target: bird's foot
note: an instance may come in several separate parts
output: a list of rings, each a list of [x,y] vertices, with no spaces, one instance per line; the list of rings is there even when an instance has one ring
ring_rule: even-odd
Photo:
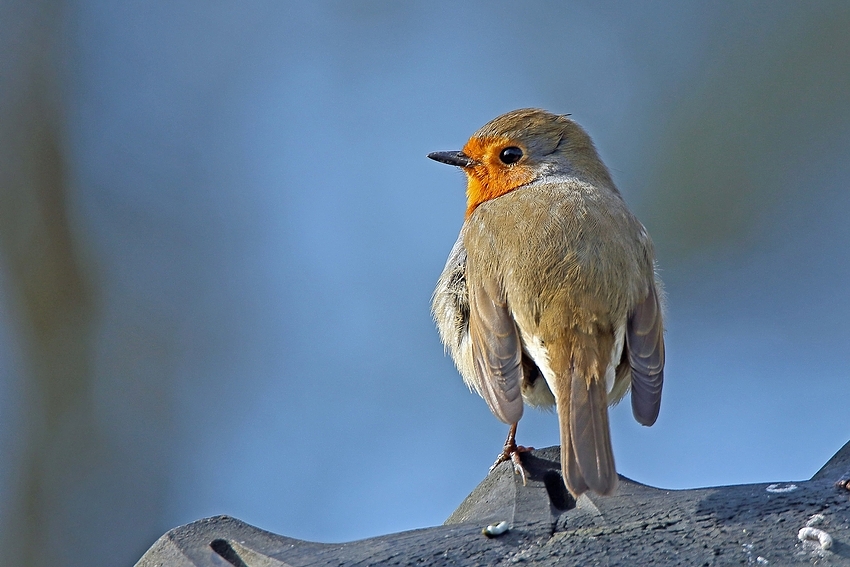
[[[512,451],[506,450],[501,454],[490,468],[490,473],[501,463],[509,461],[512,463],[515,474],[520,474],[522,479],[523,485],[527,485],[527,474],[520,457],[521,453],[531,451],[535,448],[531,447],[517,446],[515,445]]]
[[[526,447],[517,445],[515,440],[516,430],[516,424],[513,424],[510,431],[502,452],[488,471],[491,472],[499,465],[504,462],[511,462],[514,470],[514,474],[520,474],[522,479],[523,485],[527,485],[527,473],[521,462],[521,453],[532,451],[534,447]]]

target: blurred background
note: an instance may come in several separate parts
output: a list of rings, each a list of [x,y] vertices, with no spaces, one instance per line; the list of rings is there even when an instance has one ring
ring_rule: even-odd
[[[429,151],[459,149],[473,131],[500,113],[531,105],[571,115],[591,133],[625,198],[654,237],[669,296],[666,382],[660,419],[652,429],[637,425],[626,402],[613,410],[613,441],[620,473],[656,487],[677,488],[807,479],[850,438],[848,413],[850,248],[850,8],[846,2],[463,2],[147,2],[4,0],[0,3],[0,546],[17,565],[132,565],[166,529],[207,516],[226,513],[272,532],[315,541],[336,542],[440,524],[483,477],[502,446],[506,429],[464,385],[439,342],[429,314],[430,294],[464,217],[464,179],[461,172],[425,159]],[[520,425],[519,443],[541,447],[559,442],[555,416],[529,410]]]

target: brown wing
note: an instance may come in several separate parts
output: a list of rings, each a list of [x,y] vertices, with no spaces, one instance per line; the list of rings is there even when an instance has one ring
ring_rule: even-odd
[[[523,401],[521,395],[522,371],[522,348],[517,328],[505,301],[501,299],[501,295],[495,282],[490,281],[480,285],[470,285],[469,290],[470,316],[469,321],[469,335],[471,343],[473,363],[477,380],[478,390],[496,417],[509,425],[518,422],[523,412]]]
[[[662,313],[656,289],[652,286],[646,298],[638,304],[629,319],[626,336],[629,360],[632,371],[631,400],[634,418],[640,423],[647,426],[652,425],[657,419],[660,408],[665,358]]]

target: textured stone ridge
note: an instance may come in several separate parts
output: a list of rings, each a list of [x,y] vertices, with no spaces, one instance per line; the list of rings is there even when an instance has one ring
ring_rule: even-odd
[[[850,566],[850,492],[841,481],[850,479],[850,441],[811,480],[791,483],[769,483],[674,491],[651,488],[623,477],[614,496],[584,495],[576,501],[566,492],[560,479],[559,448],[553,447],[522,455],[530,476],[526,487],[505,462],[481,482],[442,526],[394,534],[343,544],[320,544],[275,535],[226,516],[201,520],[172,530],[160,538],[140,560],[136,567],[173,566],[269,567],[323,565],[491,565],[523,562],[538,565],[774,565],[807,564]],[[808,526],[827,534],[833,543],[826,548],[816,539],[799,540],[800,529]],[[481,533],[484,526],[506,520],[512,528],[504,534],[490,539]]]

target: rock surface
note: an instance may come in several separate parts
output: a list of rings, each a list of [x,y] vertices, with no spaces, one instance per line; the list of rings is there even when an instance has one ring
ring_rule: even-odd
[[[162,536],[138,562],[136,567],[198,567],[202,566],[269,567],[328,565],[488,565],[522,563],[538,565],[685,565],[689,566],[818,564],[850,566],[850,441],[810,480],[791,483],[767,483],[671,491],[644,486],[621,476],[618,490],[611,496],[584,495],[576,501],[566,491],[561,480],[558,446],[522,455],[530,477],[525,487],[506,462],[495,470],[465,500],[442,526],[393,534],[342,544],[321,544],[279,536],[225,516],[204,519],[174,529]],[[502,535],[490,538],[482,534],[483,527],[505,520],[511,528]]]

